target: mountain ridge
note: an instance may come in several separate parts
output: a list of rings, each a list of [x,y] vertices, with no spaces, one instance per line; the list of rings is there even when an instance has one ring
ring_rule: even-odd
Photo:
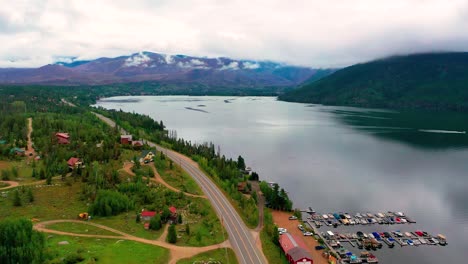
[[[289,65],[267,61],[243,60],[236,60],[222,57],[216,58],[197,57],[185,55],[172,55],[148,52],[146,51],[124,56],[109,58],[104,57],[93,60],[73,60],[69,62],[59,62],[42,66],[38,68],[0,68],[0,84],[34,84],[39,85],[43,84],[54,85],[105,85],[121,83],[156,82],[164,84],[171,84],[202,85],[208,87],[214,86],[247,88],[252,87],[294,87],[318,73],[327,75],[328,70],[316,69]]]
[[[395,109],[404,108],[440,110],[459,110],[468,111],[468,52],[441,52],[439,53],[427,53],[399,56],[394,56],[365,63],[356,64],[337,71],[315,82],[307,84],[279,96],[279,100],[307,103],[313,103],[329,105],[339,105],[380,108],[391,108]]]

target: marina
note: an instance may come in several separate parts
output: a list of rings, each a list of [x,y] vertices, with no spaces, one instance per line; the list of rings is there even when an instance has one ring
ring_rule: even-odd
[[[393,249],[397,245],[401,247],[438,246],[447,246],[447,240],[445,236],[441,234],[433,235],[421,230],[407,231],[400,231],[398,226],[400,226],[416,223],[413,219],[408,217],[402,212],[393,212],[389,211],[385,213],[381,212],[375,214],[370,212],[353,214],[345,213],[328,213],[324,214],[316,213],[311,213],[312,209],[308,208],[309,215],[305,215],[304,221],[313,231],[317,239],[321,239],[332,254],[340,258],[341,263],[379,263],[378,257],[368,251],[378,251],[384,248]],[[393,226],[395,230],[391,231],[375,231],[371,232],[365,231],[350,232],[342,231],[347,226],[356,226],[363,225],[363,228],[370,229],[374,225],[376,229],[382,229],[375,224]],[[333,231],[329,230],[321,231],[318,229],[323,225],[329,228],[341,226],[340,231]]]
[[[398,224],[412,224],[417,222],[406,215],[402,212],[394,212],[390,211],[383,213],[384,212],[379,212],[375,214],[370,212],[362,213],[358,213],[352,214],[339,212],[324,214],[319,214],[314,211],[310,206],[307,210],[301,210],[301,212],[305,212],[311,215],[309,218],[314,221],[316,226],[320,227],[321,225],[332,226],[336,227],[342,225],[358,225],[385,224],[389,225]]]

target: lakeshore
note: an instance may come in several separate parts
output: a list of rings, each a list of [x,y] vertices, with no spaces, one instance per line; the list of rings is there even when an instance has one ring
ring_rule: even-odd
[[[421,229],[433,234],[444,233],[451,244],[446,247],[430,247],[426,246],[398,248],[398,254],[387,248],[378,251],[379,260],[384,263],[410,263],[419,264],[452,262],[464,263],[464,245],[468,244],[467,236],[458,230],[465,230],[468,225],[468,212],[464,204],[468,198],[465,191],[468,187],[466,179],[468,152],[468,139],[465,134],[432,133],[419,132],[418,129],[431,129],[457,131],[468,131],[464,117],[456,115],[399,112],[371,109],[314,105],[312,108],[302,104],[280,102],[271,97],[237,97],[228,104],[223,101],[234,97],[149,96],[139,97],[140,103],[110,103],[103,101],[97,102],[99,106],[146,114],[157,120],[163,120],[168,129],[177,131],[178,137],[198,143],[214,142],[226,156],[234,159],[241,155],[258,174],[262,180],[276,182],[285,189],[296,207],[305,208],[311,205],[319,212],[378,212],[383,209],[400,210],[409,214],[418,223],[397,225],[401,232],[410,232]],[[378,225],[379,230],[375,230],[375,225],[341,226],[331,230],[341,233],[362,231],[368,233],[375,231],[391,231],[396,225]],[[201,103],[209,113],[188,110],[184,107],[196,107]]]

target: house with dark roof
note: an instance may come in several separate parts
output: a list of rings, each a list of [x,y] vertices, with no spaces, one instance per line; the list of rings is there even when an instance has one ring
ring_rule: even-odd
[[[56,137],[59,144],[69,144],[70,142],[70,137],[68,133],[65,133],[59,132],[55,134]]]
[[[313,260],[311,255],[307,249],[305,242],[303,241],[301,237],[293,235],[289,233],[285,233],[280,236],[279,242],[282,249],[286,256],[289,263],[292,264],[313,264]]]
[[[24,156],[25,154],[25,150],[20,148],[15,147],[10,150],[10,154],[15,154],[19,156]]]

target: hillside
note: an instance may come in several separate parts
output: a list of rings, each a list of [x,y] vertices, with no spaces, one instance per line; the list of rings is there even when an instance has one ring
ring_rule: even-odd
[[[280,100],[297,102],[333,105],[339,105],[386,108],[411,108],[441,110],[468,110],[468,53],[438,53],[398,56],[355,65],[342,69],[316,82],[305,85],[297,89],[280,96]]]
[[[0,84],[16,84],[55,85],[69,86],[74,85],[100,85],[142,83],[168,88],[169,92],[175,90],[179,93],[190,93],[194,88],[197,92],[208,93],[214,88],[233,88],[243,90],[256,89],[268,87],[270,92],[277,93],[281,92],[288,87],[294,87],[318,74],[322,76],[325,72],[305,67],[298,67],[266,61],[236,60],[225,58],[216,58],[194,57],[182,55],[170,55],[147,52],[142,52],[127,56],[122,56],[114,58],[100,58],[95,60],[85,61],[60,62],[38,68],[12,68],[0,69]]]

